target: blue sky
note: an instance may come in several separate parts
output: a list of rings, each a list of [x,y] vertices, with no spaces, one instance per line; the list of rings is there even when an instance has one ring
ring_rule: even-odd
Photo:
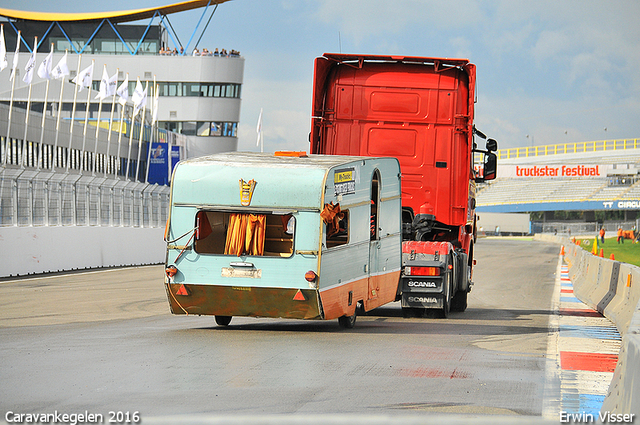
[[[314,57],[332,52],[468,58],[478,67],[476,126],[486,134],[497,139],[501,148],[609,139],[640,138],[640,2],[633,0],[591,1],[523,1],[519,0],[489,1],[458,0],[444,1],[418,0],[233,0],[220,5],[200,43],[200,47],[238,49],[246,59],[239,138],[239,150],[256,150],[256,127],[259,111],[263,108],[265,151],[288,149],[308,150]],[[0,7],[28,10],[78,12],[120,10],[170,4],[178,0],[156,0],[84,2],[82,10],[76,10],[77,1],[0,0]],[[183,43],[188,39],[203,10],[169,16]]]

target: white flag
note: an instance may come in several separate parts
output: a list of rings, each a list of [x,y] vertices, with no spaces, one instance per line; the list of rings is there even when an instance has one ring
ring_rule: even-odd
[[[13,59],[12,70],[10,76],[10,81],[11,81],[15,78],[15,74],[16,74],[19,56],[20,38],[20,34],[19,32],[16,41],[16,47]]]
[[[3,26],[4,25],[0,26],[0,71],[4,70],[8,65],[6,47],[4,33]]]
[[[95,99],[100,99],[100,102],[101,101],[108,97],[109,77],[107,72],[106,65],[104,65],[103,68],[103,72],[101,82],[100,80],[99,92]]]
[[[31,84],[35,68],[36,61],[37,47],[37,43],[34,43],[34,48],[31,56],[25,67],[25,74],[23,78],[23,82],[27,84]]]
[[[129,83],[128,78],[128,73],[123,83],[120,85],[116,91],[116,93],[119,97],[118,102],[122,105],[124,106],[129,99],[129,95],[128,88]]]
[[[66,51],[65,54],[60,60],[56,66],[50,73],[51,77],[55,78],[56,79],[63,79],[65,76],[70,74],[67,64],[67,58],[68,54]]]
[[[257,146],[261,145],[260,144],[262,129],[262,117],[263,109],[261,108],[258,121],[256,130],[257,132]]]
[[[135,117],[138,113],[146,104],[147,96],[147,92],[146,88],[143,89],[142,85],[138,77],[135,89],[132,95],[132,101],[134,105],[133,117]]]
[[[156,123],[157,119],[158,111],[158,107],[159,93],[158,86],[156,83],[154,93],[154,98],[152,108],[153,106],[152,118],[152,122],[151,124],[152,126]]]
[[[52,68],[52,61],[53,49],[51,49],[51,51],[40,65],[38,69],[38,74],[40,78],[45,79],[51,79],[52,75],[51,76]]]
[[[82,91],[83,88],[90,88],[92,83],[93,65],[94,67],[93,61],[90,66],[84,69],[79,75],[75,77],[72,81],[73,82],[80,87],[79,91]]]
[[[117,79],[118,72],[116,70],[116,72],[113,76],[108,79],[107,90],[107,96],[115,96],[116,93]]]

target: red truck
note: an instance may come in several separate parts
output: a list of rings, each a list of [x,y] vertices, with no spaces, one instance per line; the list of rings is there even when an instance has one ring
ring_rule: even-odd
[[[475,193],[476,183],[495,179],[497,142],[474,128],[474,112],[476,67],[467,60],[419,57],[337,54],[325,54],[315,60],[310,143],[310,153],[323,154],[396,157],[401,165],[403,242],[402,272],[397,293],[405,315],[421,315],[429,309],[439,309],[446,318],[450,311],[464,311],[467,306],[467,295],[472,285],[473,256],[476,237]],[[485,150],[478,149],[474,140],[476,136],[487,140]]]

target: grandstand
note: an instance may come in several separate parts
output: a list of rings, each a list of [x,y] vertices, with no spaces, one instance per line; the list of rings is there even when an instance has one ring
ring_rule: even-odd
[[[482,212],[509,212],[621,210],[629,220],[634,220],[640,209],[640,139],[628,139],[541,146],[529,148],[506,149],[498,152],[498,179],[478,186],[477,211]]]

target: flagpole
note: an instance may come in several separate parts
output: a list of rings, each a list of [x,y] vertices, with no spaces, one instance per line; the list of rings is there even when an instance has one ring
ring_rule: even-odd
[[[76,104],[77,100],[78,84],[75,84],[74,94],[74,98],[72,106],[72,111],[70,124],[70,128],[69,135],[70,133],[69,142],[67,157],[66,172],[68,173],[70,168],[71,158],[71,152],[73,136],[73,131],[75,118]],[[78,59],[76,77],[79,77],[80,71],[81,59],[82,55],[78,55]]]
[[[152,91],[154,100],[152,104],[152,116],[151,131],[148,152],[148,157],[146,171],[145,183],[148,183],[149,172],[151,155],[151,150],[153,141],[154,131],[154,125],[157,123],[155,118],[157,113],[156,109],[157,107],[155,100],[157,90],[156,77],[154,73],[153,91]]]
[[[91,82],[88,88],[87,101],[85,113],[85,117],[83,133],[83,140],[81,153],[82,155],[82,161],[84,164],[84,158],[87,156],[85,152],[86,144],[86,137],[89,113],[91,93],[92,89],[92,85]],[[93,70],[95,59],[92,59],[92,63],[91,68],[93,74]],[[83,81],[77,80],[83,85]],[[95,164],[95,158],[94,161]]]
[[[101,121],[102,103],[103,99],[101,94],[99,94],[99,107],[97,117],[95,137],[95,145],[94,158],[93,169],[92,173],[94,176],[97,168],[98,142],[99,130]],[[108,91],[108,76],[107,79],[107,86],[106,90]],[[106,65],[104,69],[106,70]],[[103,75],[104,77],[104,72]]]
[[[132,142],[132,138],[135,119],[135,116],[132,116],[129,132],[129,143],[127,161],[126,174],[126,178],[128,181],[129,177],[129,173],[131,156]],[[124,104],[123,107],[124,109]]]
[[[32,87],[32,75],[29,82],[28,97],[26,111],[25,121],[25,125],[23,141],[23,150],[21,164],[21,168],[25,168],[27,160],[26,156],[27,152],[27,140],[28,126],[30,114],[30,110]],[[34,49],[33,54],[34,60],[32,66],[35,67],[35,57],[37,54],[37,35],[34,39]],[[27,76],[29,71],[26,68],[27,74],[26,72],[25,77]]]
[[[118,166],[120,162],[120,158],[119,155],[121,150],[122,128],[122,127],[124,123],[124,116],[126,101],[123,103],[120,102],[120,98],[118,103],[122,103],[121,104],[120,113],[120,120],[118,140]],[[124,81],[122,82],[128,81],[128,73],[127,73]],[[127,173],[128,171],[128,158],[127,160]],[[125,175],[125,179],[126,179],[128,175],[126,173]],[[128,87],[127,90],[127,96],[128,94]]]
[[[8,115],[7,136],[5,142],[5,154],[3,158],[3,165],[7,164],[8,158],[9,146],[11,141],[10,137],[10,133],[12,121],[12,109],[14,97],[15,82],[17,74],[17,58],[14,53],[14,62],[12,65],[12,82],[10,102]],[[18,52],[21,38],[21,33],[22,32],[18,31],[16,42],[16,52]]]
[[[138,157],[136,167],[136,172],[135,179],[137,180],[139,173],[140,164],[141,158],[141,153],[142,141],[144,130],[144,123],[146,111],[146,100],[145,100],[142,111],[141,120],[139,139],[138,150]],[[148,87],[148,80],[145,83],[145,89],[144,93],[147,93]]]
[[[107,140],[106,157],[106,161],[110,164],[109,158],[109,154],[111,137],[113,121],[114,112],[116,97],[116,95],[114,91],[112,102],[110,114],[109,127]],[[116,76],[115,87],[118,88],[118,81],[119,67],[116,70]],[[109,166],[105,166],[105,171],[104,175],[106,178]],[[119,155],[119,149],[118,152]],[[119,161],[119,156],[118,159]]]
[[[41,124],[40,147],[39,151],[38,164],[38,171],[40,168],[40,163],[42,160],[41,156],[42,156],[43,149],[44,133],[46,113],[48,97],[49,88],[50,80],[50,75],[47,75],[47,79],[45,93],[43,108],[43,112]],[[54,45],[52,42],[50,51],[52,54]]]
[[[64,84],[64,73],[60,79],[61,85],[60,89],[60,93],[58,105],[58,111],[56,123],[56,133],[54,143],[54,148],[52,166],[52,170],[54,170],[56,166],[57,162],[57,152],[59,133],[61,113],[62,113],[62,107]],[[65,49],[65,57],[69,51],[66,50]]]

